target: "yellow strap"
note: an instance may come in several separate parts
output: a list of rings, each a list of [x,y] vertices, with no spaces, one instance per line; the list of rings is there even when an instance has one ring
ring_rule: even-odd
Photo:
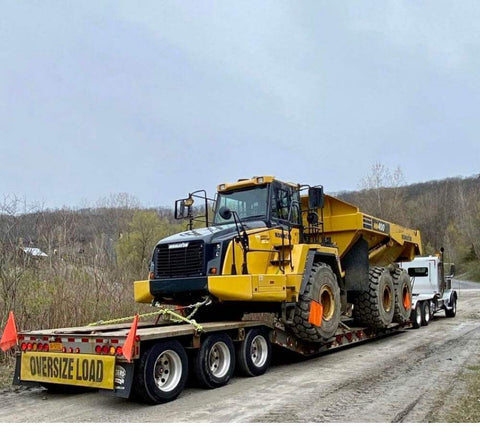
[[[199,324],[193,319],[186,318],[170,309],[163,308],[155,312],[147,313],[139,315],[139,319],[140,318],[148,317],[158,315],[168,315],[174,318],[173,322],[185,322],[194,326],[195,329],[199,332],[203,332],[203,327]],[[112,324],[128,321],[132,321],[135,316],[127,316],[129,317],[118,318],[110,320],[102,320],[92,323],[88,324],[88,326],[94,326]]]

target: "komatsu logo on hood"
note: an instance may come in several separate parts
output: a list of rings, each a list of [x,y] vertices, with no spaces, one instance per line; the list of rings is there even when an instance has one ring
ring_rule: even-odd
[[[188,247],[189,243],[190,242],[183,242],[181,243],[177,243],[169,244],[168,249],[171,249],[184,248]]]

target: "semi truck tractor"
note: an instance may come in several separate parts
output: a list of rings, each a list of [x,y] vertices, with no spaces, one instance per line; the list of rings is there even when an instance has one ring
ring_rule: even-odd
[[[400,267],[408,272],[412,283],[412,304],[411,319],[413,327],[417,328],[428,325],[432,317],[438,312],[444,310],[446,317],[455,317],[456,313],[458,294],[456,290],[452,289],[452,279],[455,273],[455,266],[451,263],[444,263],[444,249],[442,248],[439,254],[427,256],[417,257],[413,261],[400,263]]]
[[[197,191],[175,202],[175,218],[187,220],[187,230],[161,240],[154,248],[147,279],[133,283],[135,302],[152,304],[165,318],[174,308],[182,322],[149,322],[141,320],[136,331],[130,323],[19,332],[15,383],[38,382],[45,386],[83,386],[104,389],[124,397],[135,397],[150,403],[161,403],[174,399],[181,393],[190,372],[201,386],[212,389],[228,383],[236,367],[243,375],[252,376],[264,374],[270,362],[273,344],[306,356],[387,334],[410,326],[412,299],[411,277],[402,263],[411,261],[422,252],[420,232],[361,212],[356,206],[324,193],[323,187],[284,182],[268,175],[219,184],[215,200],[209,200],[205,191]],[[134,345],[128,357],[123,349],[128,339]]]

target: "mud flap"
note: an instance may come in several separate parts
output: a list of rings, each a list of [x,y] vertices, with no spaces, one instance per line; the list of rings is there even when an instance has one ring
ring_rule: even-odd
[[[120,397],[125,398],[129,398],[132,386],[134,374],[134,363],[117,363],[115,366],[115,375],[114,380],[115,384],[114,395]],[[112,390],[102,390],[101,388],[100,393],[112,394]]]

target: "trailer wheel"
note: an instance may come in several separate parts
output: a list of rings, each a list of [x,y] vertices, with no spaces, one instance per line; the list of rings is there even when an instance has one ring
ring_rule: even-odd
[[[421,317],[422,317],[421,322],[423,326],[428,326],[429,323],[431,319],[431,315],[430,302],[428,301],[424,301],[423,300],[421,310],[422,308]]]
[[[376,328],[385,328],[392,322],[394,314],[395,294],[393,280],[388,270],[381,267],[372,267],[369,272],[369,285],[367,290],[357,293],[354,299],[354,303],[353,315],[356,321],[362,324]]]
[[[235,352],[232,340],[226,333],[212,334],[206,337],[196,355],[194,361],[194,373],[197,380],[202,387],[210,389],[220,387],[227,384],[233,374],[235,366]]]
[[[291,329],[296,336],[303,340],[313,342],[321,342],[332,337],[335,333],[340,322],[341,307],[340,292],[336,276],[329,265],[322,263],[314,263],[304,292],[300,297],[295,307],[294,316],[294,323]],[[312,299],[322,304],[323,309],[322,322],[320,328],[309,323],[310,307]]]
[[[403,323],[407,322],[410,318],[412,299],[412,289],[409,274],[404,270],[396,269],[392,276],[395,289],[395,303],[393,320],[394,322]]]
[[[415,307],[412,311],[411,313],[411,317],[412,325],[414,329],[419,329],[422,324],[422,311],[421,302],[417,302]]]
[[[143,353],[136,368],[133,386],[133,390],[134,396],[150,404],[156,404],[168,402],[177,398],[184,388],[188,375],[188,360],[184,347],[177,341],[172,340],[157,343]]]
[[[246,376],[258,376],[263,374],[268,369],[271,360],[272,350],[270,340],[266,333],[260,329],[254,328],[247,332],[245,339],[239,344],[237,351],[238,368],[241,373]]]
[[[457,300],[455,296],[453,298],[452,305],[451,309],[445,309],[445,313],[446,317],[454,317],[456,316]]]

